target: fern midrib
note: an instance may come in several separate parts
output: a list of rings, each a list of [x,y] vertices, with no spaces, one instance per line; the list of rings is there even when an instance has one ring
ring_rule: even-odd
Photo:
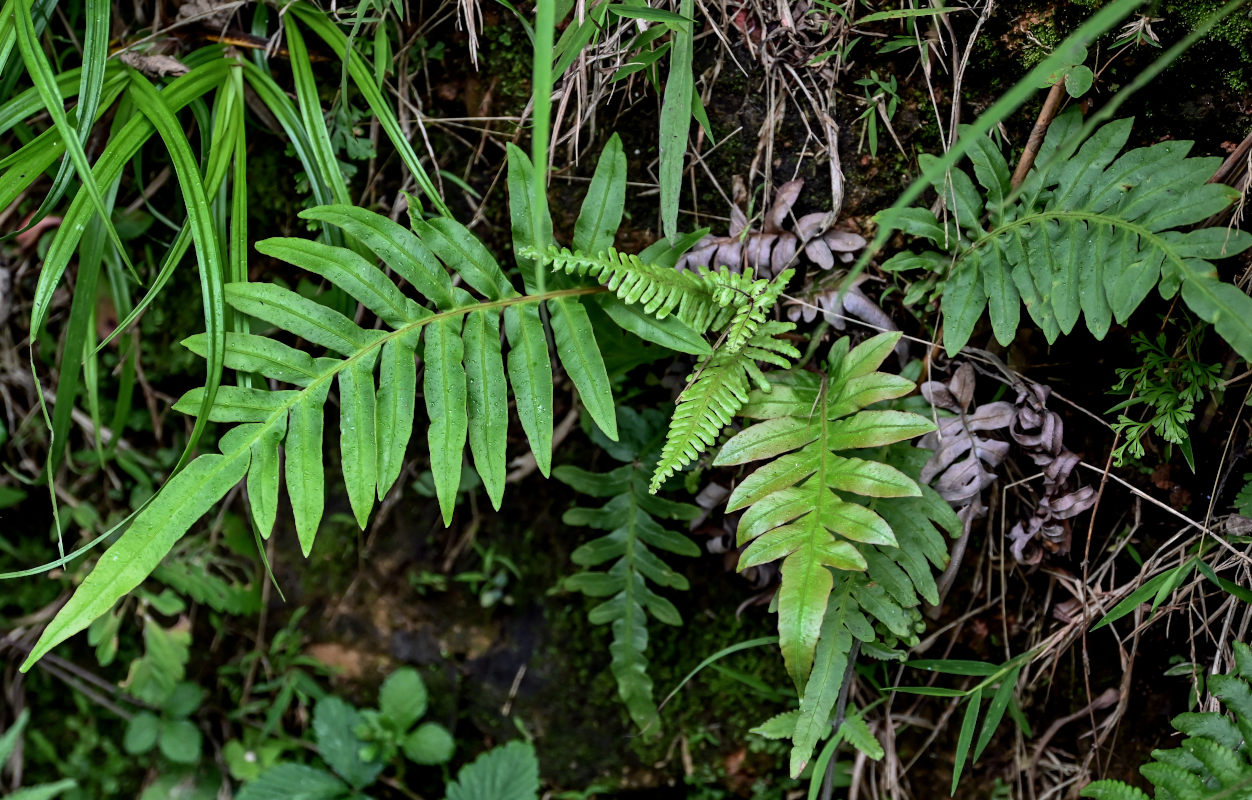
[[[334,366],[313,378],[308,385],[297,390],[291,399],[279,406],[267,420],[257,423],[260,427],[254,436],[241,441],[239,448],[231,453],[250,447],[264,436],[267,430],[288,414],[311,390],[334,379],[340,373],[388,342],[405,336],[416,331],[431,323],[483,310],[502,309],[510,306],[544,302],[551,299],[595,294],[607,291],[603,286],[560,289],[533,295],[518,295],[435,313],[418,319],[385,333],[362,347],[354,353],[335,360]]]

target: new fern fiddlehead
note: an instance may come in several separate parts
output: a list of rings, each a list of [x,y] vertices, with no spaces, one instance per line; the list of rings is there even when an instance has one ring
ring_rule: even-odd
[[[928,418],[907,411],[868,408],[910,394],[915,384],[904,377],[876,371],[897,342],[900,334],[881,334],[850,350],[846,338],[832,346],[826,377],[803,371],[769,375],[774,391],[755,394],[739,413],[756,422],[727,441],[713,463],[726,466],[768,461],[741,481],[728,500],[728,511],[746,509],[739,521],[740,569],[782,559],[782,582],[777,601],[780,645],[789,674],[801,692],[800,708],[786,722],[793,723],[791,773],[800,774],[830,721],[854,639],[873,657],[893,656],[892,642],[915,643],[920,600],[939,601],[932,571],[946,564],[948,556],[942,530],[957,536],[961,526],[953,511],[933,490],[916,482],[927,454],[901,443],[934,429]]]
[[[671,602],[651,589],[648,583],[680,590],[688,589],[687,579],[666,565],[656,551],[664,551],[685,556],[698,556],[701,550],[686,535],[664,528],[659,520],[692,521],[700,512],[696,506],[657,497],[648,491],[649,476],[665,433],[665,416],[651,409],[640,414],[623,407],[618,413],[620,441],[614,444],[593,433],[593,438],[614,457],[627,463],[607,473],[596,474],[571,466],[556,467],[553,475],[582,494],[612,498],[601,508],[572,508],[561,519],[566,525],[594,527],[609,532],[578,547],[570,558],[585,570],[565,579],[565,588],[605,600],[588,614],[594,624],[612,623],[611,666],[622,699],[632,719],[642,729],[657,734],[657,711],[644,653],[648,644],[647,617],[672,625],[681,625],[681,617]],[[607,572],[592,569],[611,562]]]
[[[1102,339],[1114,320],[1123,324],[1155,286],[1167,300],[1180,290],[1185,303],[1220,334],[1243,357],[1252,361],[1252,300],[1234,285],[1219,280],[1210,261],[1234,255],[1252,245],[1252,233],[1221,228],[1186,229],[1229,206],[1240,194],[1228,185],[1207,182],[1221,159],[1186,157],[1192,142],[1171,140],[1118,155],[1129,138],[1132,119],[1117,120],[1100,128],[1069,158],[1058,157],[1083,124],[1077,112],[1053,120],[1033,168],[1015,196],[1010,185],[1008,164],[998,149],[983,137],[969,154],[981,193],[966,172],[952,168],[949,179],[935,183],[954,219],[943,224],[927,209],[912,208],[882,213],[879,218],[908,234],[921,237],[945,252],[901,253],[884,264],[884,269],[922,268],[947,274],[942,299],[945,347],[951,355],[965,345],[986,308],[996,340],[1007,346],[1017,333],[1022,304],[1050,342],[1072,330],[1081,315],[1095,338]]]
[[[1235,671],[1208,677],[1208,688],[1233,717],[1217,712],[1189,712],[1178,715],[1172,721],[1173,727],[1185,736],[1180,747],[1167,750],[1153,750],[1151,761],[1140,767],[1140,772],[1155,788],[1156,800],[1238,800],[1252,796],[1252,758],[1249,754],[1248,743],[1252,738],[1252,649],[1242,643],[1234,643]],[[1119,781],[1101,780],[1090,784],[1081,791],[1081,796],[1103,800],[1150,800],[1149,794]]]

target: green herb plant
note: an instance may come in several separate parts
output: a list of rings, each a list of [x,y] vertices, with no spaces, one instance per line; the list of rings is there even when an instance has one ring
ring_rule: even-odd
[[[1127,399],[1110,408],[1108,413],[1119,413],[1112,428],[1125,439],[1113,452],[1114,464],[1120,467],[1130,460],[1143,458],[1145,454],[1145,439],[1153,432],[1171,447],[1176,444],[1194,473],[1195,463],[1188,426],[1195,417],[1195,405],[1208,395],[1219,390],[1221,383],[1221,365],[1202,362],[1198,355],[1205,329],[1201,326],[1192,326],[1182,337],[1177,347],[1171,352],[1167,347],[1167,336],[1162,331],[1154,339],[1143,333],[1135,333],[1132,338],[1139,364],[1134,367],[1117,369],[1118,381],[1111,390],[1112,394],[1129,395]],[[1137,421],[1124,412],[1142,406],[1145,418]]]
[[[456,744],[447,729],[435,722],[419,722],[428,709],[428,693],[420,675],[413,668],[401,668],[392,673],[380,687],[378,709],[358,709],[337,696],[327,695],[317,702],[313,715],[313,727],[318,754],[329,769],[292,762],[278,762],[244,785],[236,796],[241,800],[252,800],[297,794],[329,800],[360,796],[400,755],[419,766],[443,765],[452,759]]]
[[[878,119],[890,131],[892,121],[899,106],[900,99],[897,78],[893,75],[888,75],[885,79],[872,69],[868,76],[857,80],[855,84],[862,87],[866,107],[855,121],[863,123],[861,142],[868,140],[868,145],[871,156],[876,158],[879,138]]]

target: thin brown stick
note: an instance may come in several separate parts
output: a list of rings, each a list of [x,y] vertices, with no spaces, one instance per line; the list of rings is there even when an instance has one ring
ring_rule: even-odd
[[[1060,106],[1065,94],[1065,81],[1063,78],[1052,86],[1031,132],[1013,175],[1011,183],[1013,189],[1018,189],[1034,163],[1046,133]]]

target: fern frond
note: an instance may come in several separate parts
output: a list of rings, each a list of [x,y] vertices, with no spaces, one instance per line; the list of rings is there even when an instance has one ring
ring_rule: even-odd
[[[566,525],[587,526],[610,532],[577,548],[570,558],[586,570],[565,579],[565,588],[599,598],[609,598],[589,613],[593,624],[612,624],[611,665],[621,697],[632,719],[641,729],[657,733],[657,712],[645,656],[648,641],[647,616],[668,624],[679,625],[682,619],[671,603],[648,587],[648,582],[681,590],[689,588],[685,578],[670,568],[653,551],[662,550],[685,556],[699,556],[700,549],[685,535],[663,528],[657,519],[690,521],[700,513],[696,506],[655,497],[647,489],[648,471],[665,417],[651,410],[640,415],[625,407],[617,412],[621,442],[609,452],[629,463],[605,474],[594,474],[568,465],[556,468],[554,476],[583,494],[612,498],[599,509],[573,508],[561,518]],[[607,572],[590,570],[611,562]]]
[[[1173,726],[1187,736],[1179,748],[1152,751],[1153,760],[1140,767],[1140,772],[1156,789],[1156,798],[1184,800],[1230,800],[1252,796],[1252,758],[1247,747],[1252,730],[1252,648],[1237,642],[1233,645],[1236,667],[1232,673],[1212,676],[1208,679],[1208,688],[1234,718],[1218,712],[1190,712],[1179,715],[1172,720]],[[1103,780],[1092,783],[1083,789],[1080,796],[1106,800],[1147,800],[1148,795],[1119,781]]]
[[[828,725],[854,639],[871,646],[883,636],[909,642],[914,636],[921,599],[938,600],[932,570],[946,564],[947,552],[940,529],[955,533],[960,527],[953,512],[936,494],[915,481],[926,457],[905,446],[888,447],[885,457],[871,458],[866,449],[894,445],[934,429],[927,418],[907,412],[866,407],[907,395],[915,385],[904,377],[877,372],[900,336],[883,333],[850,350],[846,338],[833,345],[827,377],[803,371],[768,376],[774,391],[756,393],[740,414],[759,421],[727,440],[713,463],[726,466],[768,461],[741,480],[727,502],[727,511],[746,509],[739,521],[740,569],[781,560],[782,583],[778,596],[780,646],[789,673],[802,694],[791,759],[793,775],[803,769]]]
[[[466,443],[491,501],[498,509],[504,484],[509,392],[540,471],[550,471],[554,385],[549,334],[557,357],[593,419],[610,439],[618,435],[609,379],[582,299],[603,289],[557,285],[546,291],[519,292],[484,246],[464,226],[445,218],[406,229],[383,216],[354,206],[328,206],[302,211],[302,216],[341,230],[360,245],[360,251],[297,239],[270,239],[256,245],[262,254],[288,262],[337,287],[378,317],[380,328],[370,330],[330,307],[275,284],[237,283],[226,286],[226,303],[273,333],[226,333],[224,366],[277,383],[279,388],[226,387],[205,410],[206,390],[194,389],[175,408],[234,426],[219,439],[219,453],[202,455],[171,479],[131,523],[44,632],[25,667],[56,644],[85,627],[148,577],[180,537],[233,487],[246,478],[253,528],[267,538],[275,524],[281,486],[285,483],[300,546],[307,556],[314,543],[325,505],[324,428],[332,385],[338,389],[340,463],[350,504],[358,523],[364,528],[377,499],[384,497],[400,476],[418,405],[417,358],[426,361],[421,393],[428,422],[426,437],[437,497],[446,523],[454,511]],[[620,169],[599,172],[580,216],[582,236],[600,242],[620,218],[621,182]],[[185,342],[190,349],[211,356],[210,337],[196,336]],[[378,262],[400,277],[420,298],[408,297]],[[604,155],[621,166],[620,142],[612,139]],[[532,222],[525,190],[515,220]],[[297,340],[327,352],[317,357],[290,345]],[[453,273],[482,297],[453,284]],[[502,322],[508,343],[507,360],[499,338]],[[539,314],[546,305],[551,329]]]
[[[791,365],[787,358],[798,358],[800,354],[792,345],[776,336],[795,328],[790,323],[766,322],[758,327],[751,338],[733,353],[722,346],[700,361],[688,379],[689,384],[678,398],[665,443],[651,480],[651,491],[655,493],[670,476],[695,460],[708,448],[714,445],[721,432],[748,399],[752,381],[766,391],[770,385],[754,362],[759,359],[785,368]]]
[[[997,341],[1007,345],[1017,333],[1022,304],[1050,342],[1071,331],[1081,315],[1095,338],[1102,339],[1114,320],[1122,325],[1155,286],[1167,300],[1179,291],[1190,310],[1211,323],[1239,354],[1252,361],[1252,300],[1236,287],[1218,279],[1211,261],[1235,255],[1252,245],[1252,234],[1237,230],[1213,229],[1185,230],[1237,201],[1239,192],[1223,184],[1207,182],[1221,159],[1186,157],[1192,142],[1169,141],[1119,154],[1129,138],[1132,120],[1118,120],[1101,127],[1068,159],[1053,158],[1082,125],[1079,114],[1059,116],[1050,126],[1034,170],[1028,176],[1015,203],[1005,206],[1002,199],[1010,195],[1007,163],[990,142],[980,142],[971,155],[983,196],[966,173],[956,168],[937,187],[956,219],[944,227],[927,209],[912,209],[883,215],[880,220],[930,240],[953,254],[942,301],[945,346],[950,354],[962,348],[986,309]],[[927,262],[904,253],[899,264],[907,269]]]

